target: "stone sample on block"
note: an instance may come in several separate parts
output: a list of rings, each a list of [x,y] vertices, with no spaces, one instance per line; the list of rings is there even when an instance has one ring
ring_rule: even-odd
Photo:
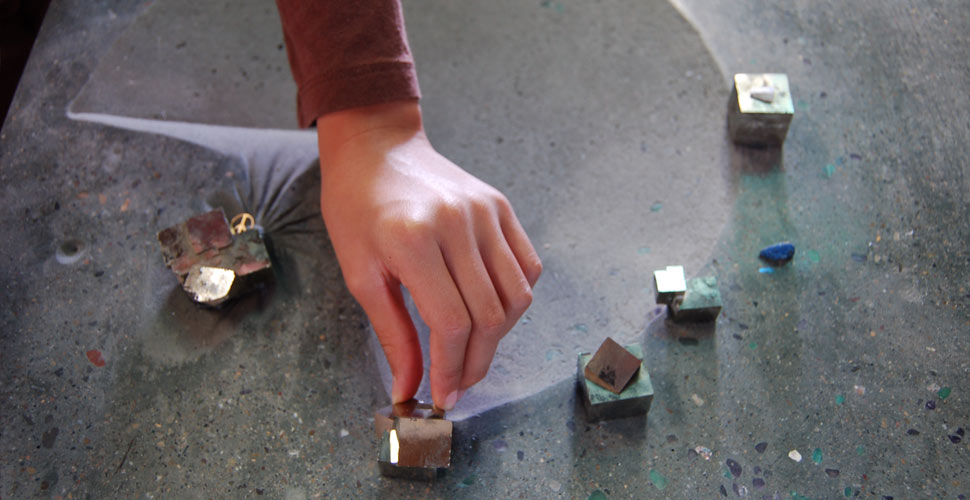
[[[157,236],[165,264],[176,274],[178,281],[195,302],[211,306],[217,306],[271,280],[273,276],[268,252],[258,231],[248,230],[234,236],[224,213],[221,209],[216,209],[160,231]]]
[[[684,321],[699,322],[714,321],[721,311],[722,303],[715,276],[689,279],[686,292],[682,298],[673,302],[670,306],[670,311],[675,321]]]
[[[584,369],[584,376],[599,386],[619,395],[640,368],[641,360],[631,354],[612,339],[608,337],[604,341]]]
[[[603,388],[586,378],[585,369],[593,357],[592,353],[582,353],[578,355],[577,364],[579,390],[588,421],[592,422],[609,419],[646,415],[649,410],[652,401],[654,390],[645,364],[641,361],[638,369],[624,389],[618,394]],[[635,358],[642,360],[643,356],[642,349],[638,344],[624,346],[626,350]]]
[[[787,75],[766,73],[764,74],[736,74],[729,103],[728,118],[728,129],[732,141],[737,144],[760,146],[782,146],[794,113],[794,108]]]
[[[654,285],[656,293],[656,302],[660,304],[670,304],[679,297],[682,297],[686,290],[686,282],[684,266],[667,266],[666,269],[654,271]]]

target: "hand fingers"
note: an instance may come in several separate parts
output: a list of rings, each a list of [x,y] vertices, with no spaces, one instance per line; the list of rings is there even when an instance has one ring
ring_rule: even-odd
[[[542,264],[532,244],[508,201],[503,199],[499,206],[499,218],[502,231],[507,242],[530,286],[534,287],[542,271]]]
[[[374,328],[389,364],[393,378],[391,399],[393,404],[410,400],[418,390],[423,374],[423,362],[420,343],[412,319],[406,309],[399,283],[386,279],[375,272],[366,274],[359,285],[349,286],[358,280],[348,278],[348,284],[352,293],[364,309]]]
[[[440,248],[434,238],[419,238],[415,245],[405,245],[396,253],[399,259],[408,259],[407,265],[400,265],[402,282],[409,290],[422,317],[430,329],[430,378],[433,400],[436,405],[446,410],[452,409],[459,398],[458,392],[467,341],[472,328],[472,321]]]
[[[484,378],[492,361],[499,342],[515,324],[532,302],[532,288],[502,233],[497,218],[480,236],[482,258],[493,286],[504,309],[505,321],[500,327],[489,330],[473,330],[466,349],[463,375],[460,385],[461,389],[466,389]]]
[[[486,372],[497,342],[508,330],[506,310],[498,293],[478,247],[480,243],[473,233],[475,227],[463,224],[462,229],[452,233],[441,243],[445,260],[471,319],[471,328],[463,344],[461,371],[457,372],[448,369],[453,363],[436,356],[433,336],[431,353],[432,393],[438,385],[441,393],[450,395],[452,391],[465,389],[482,378]],[[470,359],[476,362],[472,376],[475,381],[468,383],[469,369],[468,363]],[[474,346],[474,352],[481,351],[483,345],[488,353],[469,357],[469,349]],[[450,396],[446,403],[451,403]],[[451,340],[442,339],[445,343]]]

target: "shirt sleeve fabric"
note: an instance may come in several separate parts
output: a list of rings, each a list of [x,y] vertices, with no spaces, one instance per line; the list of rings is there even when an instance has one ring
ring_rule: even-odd
[[[299,126],[311,127],[318,117],[331,112],[401,100],[414,100],[421,97],[413,60],[407,42],[400,0],[277,0],[290,67],[298,88],[297,103]]]

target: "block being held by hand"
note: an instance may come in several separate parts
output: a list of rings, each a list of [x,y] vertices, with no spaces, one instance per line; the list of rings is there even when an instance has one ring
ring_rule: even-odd
[[[378,465],[383,476],[390,477],[427,480],[433,480],[450,467],[453,424],[444,418],[444,412],[431,405],[412,400],[407,402],[389,406],[377,411],[375,415],[375,430],[380,438],[378,457]]]

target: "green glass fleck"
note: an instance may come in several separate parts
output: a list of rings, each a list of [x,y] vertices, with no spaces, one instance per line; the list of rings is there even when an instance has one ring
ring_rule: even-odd
[[[863,445],[859,445],[856,449],[856,453],[860,456],[864,456],[865,454],[865,449]]]
[[[830,178],[834,175],[836,168],[835,166],[831,164],[827,164],[824,168],[823,170],[825,178]]]
[[[851,487],[846,487],[844,490],[844,496],[848,498],[852,496],[853,491]]]
[[[725,467],[725,468],[722,469],[722,474],[725,478],[730,479],[732,478],[732,475],[729,469]]]
[[[476,476],[474,474],[464,478],[461,482],[461,486],[470,486],[474,484],[476,480]]]
[[[835,403],[838,405],[842,405],[845,401],[845,396],[841,394],[840,394],[835,397]]]
[[[588,328],[586,324],[580,323],[573,325],[571,329],[585,333],[589,332],[588,331]]]
[[[794,500],[810,500],[808,497],[801,495],[794,491],[792,491],[791,494],[791,498]]]
[[[938,392],[938,396],[941,400],[945,400],[951,393],[951,388],[949,387],[942,387]]]
[[[753,349],[757,349],[758,345],[757,343],[752,341],[752,342],[749,343],[749,348],[753,350]]]
[[[607,497],[605,493],[600,490],[595,490],[588,496],[587,500],[607,500]]]
[[[814,250],[807,250],[806,254],[809,260],[813,263],[819,263],[820,261],[820,256],[818,252]]]
[[[650,480],[657,489],[662,491],[666,488],[667,484],[667,479],[657,471],[652,469],[649,474]]]
[[[817,464],[821,463],[823,459],[823,454],[821,449],[820,448],[816,448],[813,452],[812,457],[813,462]]]
[[[661,202],[657,202],[650,206],[651,213],[652,212],[658,212],[662,210],[663,205]]]
[[[648,247],[641,247],[639,248],[638,249],[638,254],[644,255],[645,254],[649,254],[650,252],[650,248]]]

